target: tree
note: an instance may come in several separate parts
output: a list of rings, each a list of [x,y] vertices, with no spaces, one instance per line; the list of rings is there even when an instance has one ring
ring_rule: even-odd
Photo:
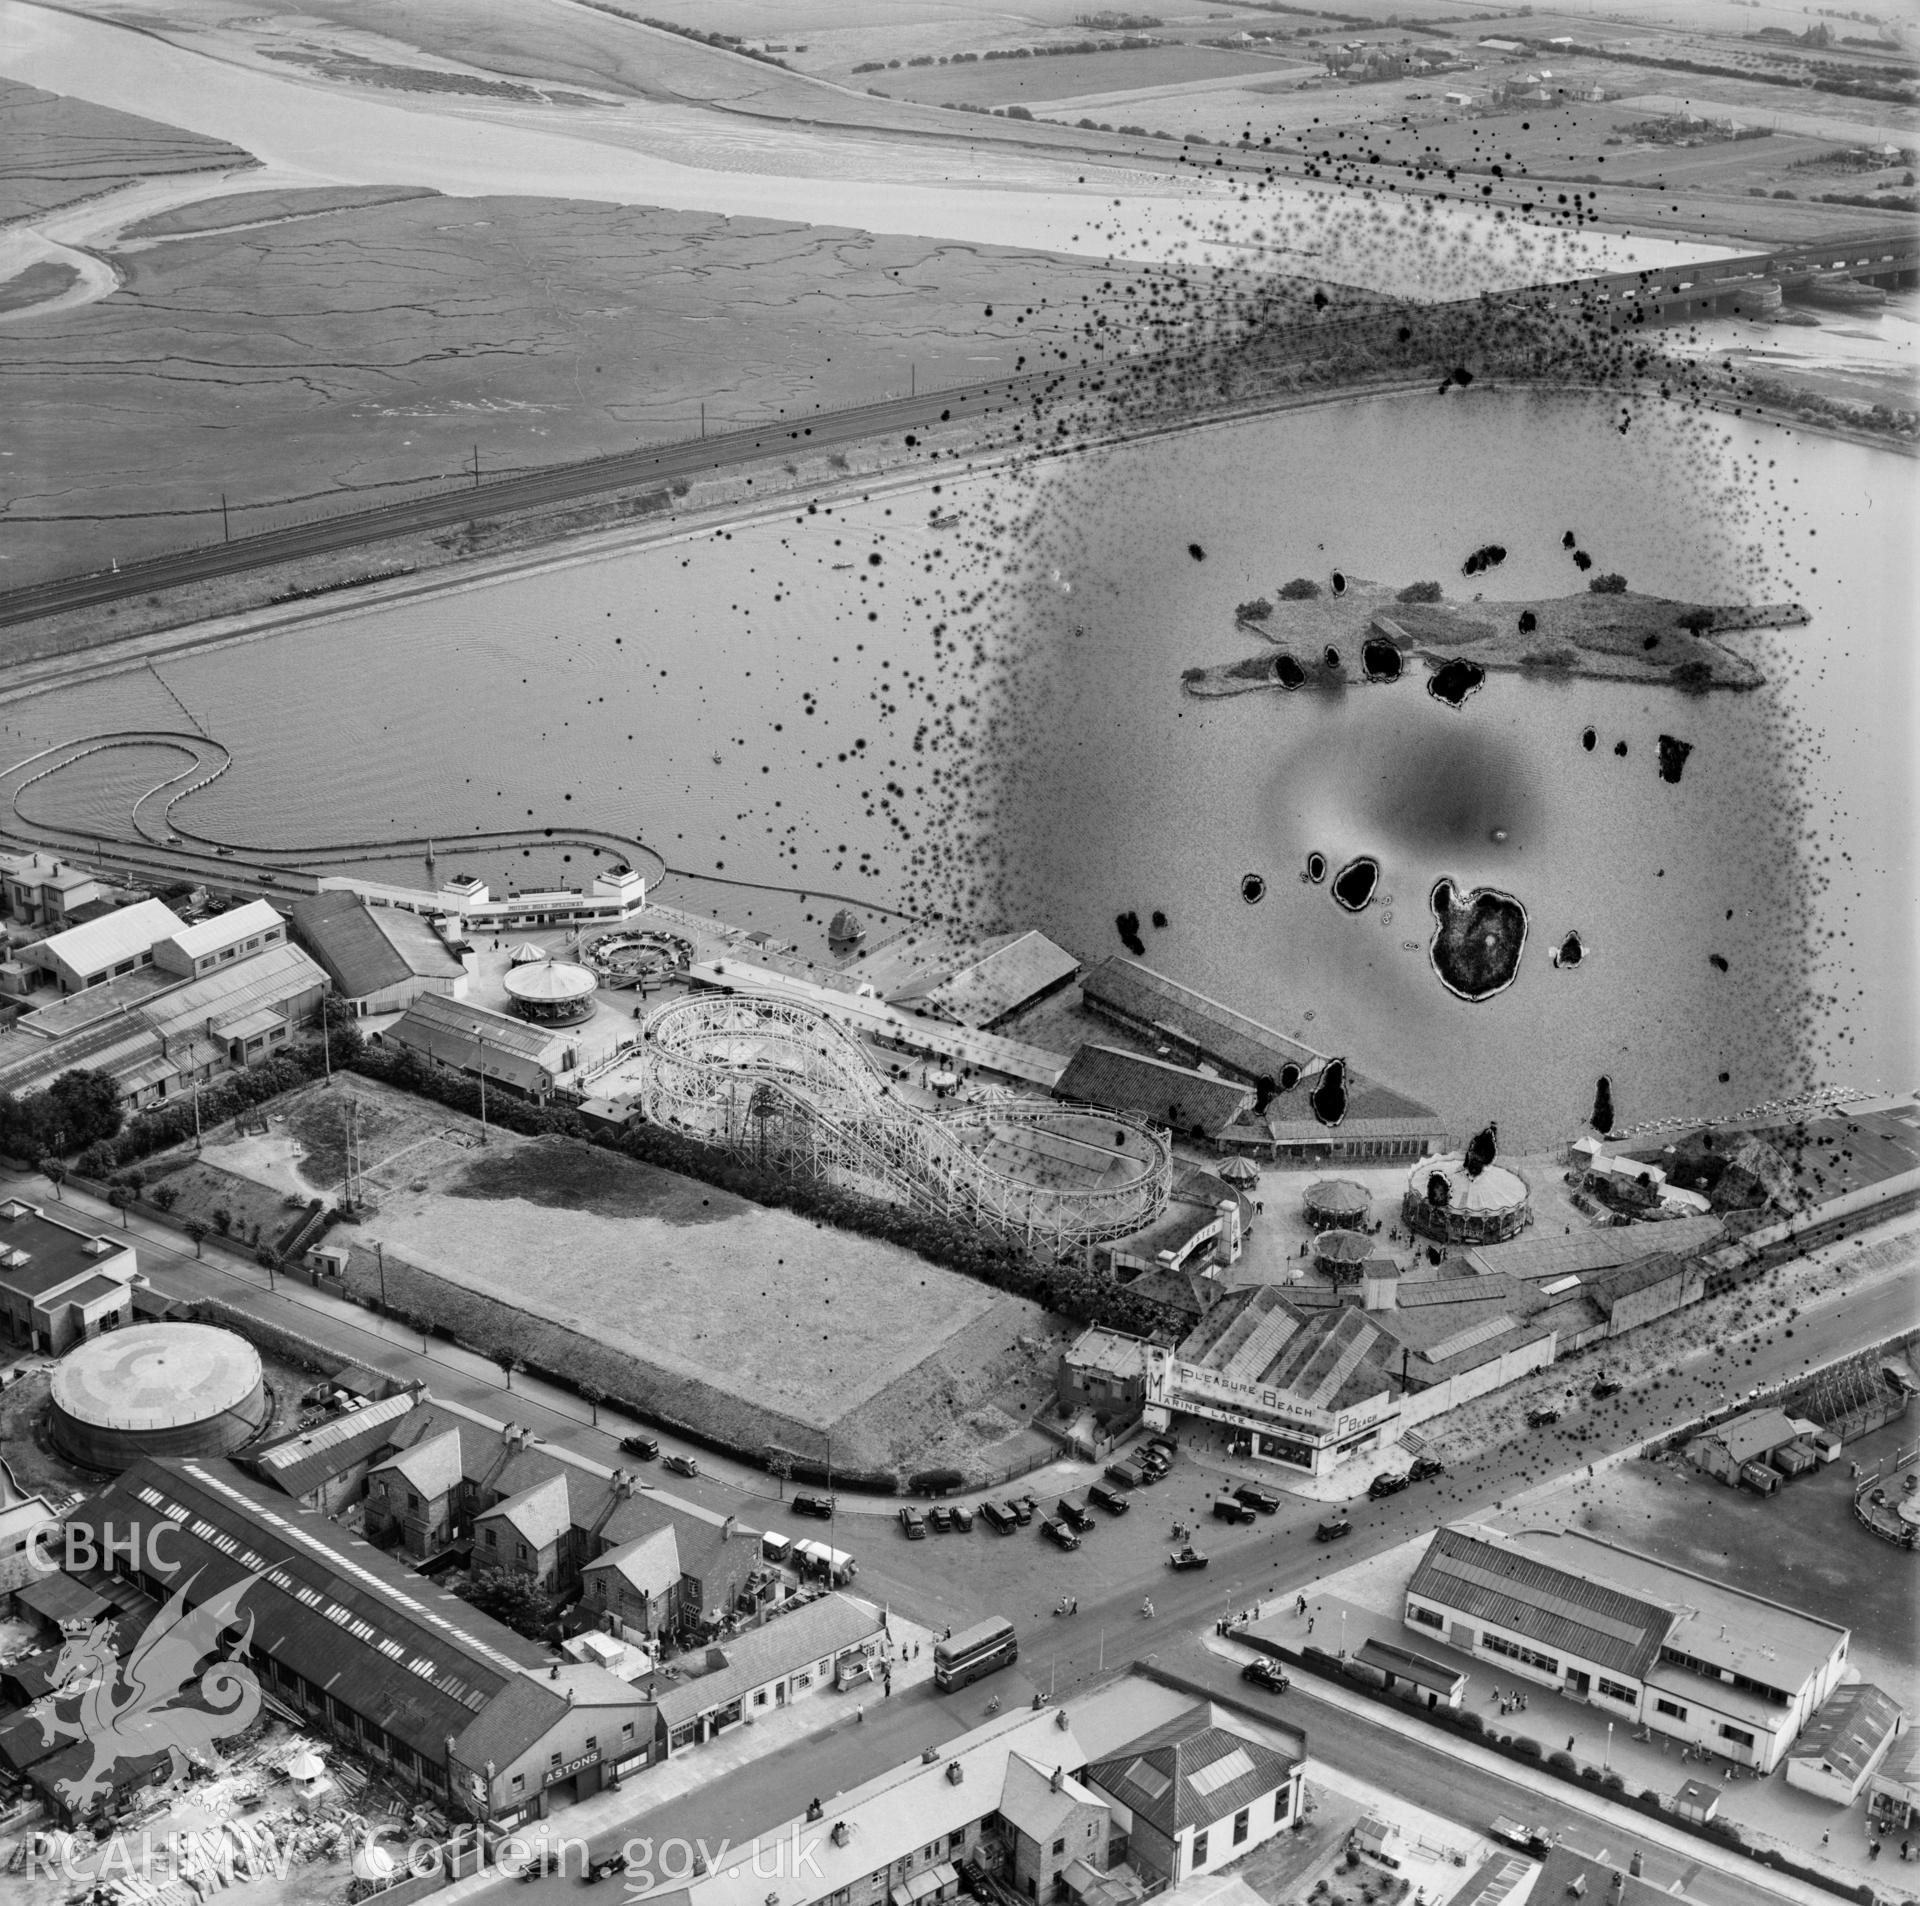
[[[179,1194],[178,1188],[170,1184],[161,1184],[154,1189],[149,1200],[156,1208],[163,1212],[170,1212],[177,1202]]]
[[[189,1218],[184,1223],[182,1228],[195,1247],[196,1258],[202,1257],[202,1245],[209,1232],[207,1224],[196,1218]]]
[[[222,1237],[230,1236],[233,1226],[233,1213],[223,1205],[215,1208],[211,1215],[211,1221],[214,1228]]]
[[[48,1111],[63,1128],[70,1147],[81,1147],[113,1137],[120,1129],[123,1117],[118,1084],[108,1073],[76,1068],[60,1075],[47,1090]]]
[[[134,1196],[123,1186],[113,1186],[108,1193],[108,1201],[110,1205],[121,1212],[123,1230],[129,1228],[128,1211]]]
[[[1600,594],[1621,594],[1626,592],[1628,587],[1626,577],[1616,572],[1608,572],[1590,577],[1588,586],[1591,593]]]
[[[366,1043],[352,1005],[340,996],[329,994],[324,1001],[320,1015],[322,1035],[327,1044],[329,1062],[334,1068],[350,1065],[365,1053]]]
[[[592,1426],[597,1428],[599,1403],[605,1398],[606,1392],[599,1384],[586,1380],[576,1385],[578,1394],[590,1405]]]
[[[61,1188],[67,1174],[67,1167],[56,1159],[43,1162],[41,1169],[43,1174],[53,1186],[57,1198],[63,1198]]]
[[[551,1602],[544,1592],[527,1576],[495,1569],[477,1570],[467,1585],[456,1591],[462,1599],[526,1637],[535,1641],[544,1639],[552,1621]]]

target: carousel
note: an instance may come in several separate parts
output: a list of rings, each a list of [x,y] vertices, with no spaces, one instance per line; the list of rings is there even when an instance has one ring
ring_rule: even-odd
[[[542,957],[541,961],[513,964],[503,980],[512,1011],[521,1018],[540,1025],[572,1025],[591,1018],[598,982],[592,972],[581,966]]]

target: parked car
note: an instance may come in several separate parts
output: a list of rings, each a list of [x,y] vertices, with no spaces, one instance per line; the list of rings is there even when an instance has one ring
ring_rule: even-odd
[[[961,1532],[970,1532],[973,1527],[975,1512],[972,1506],[963,1504],[956,1504],[951,1506],[951,1517],[954,1528]]]
[[[1188,1545],[1170,1553],[1168,1559],[1170,1568],[1177,1572],[1182,1572],[1203,1569],[1208,1566],[1208,1555]]]
[[[1290,1686],[1290,1680],[1278,1662],[1269,1657],[1262,1656],[1246,1664],[1242,1670],[1240,1678],[1275,1693],[1284,1693]]]
[[[1147,1479],[1143,1470],[1129,1462],[1121,1461],[1108,1465],[1105,1471],[1106,1478],[1124,1490],[1134,1490],[1144,1486]]]
[[[981,1505],[980,1514],[997,1534],[1006,1535],[1013,1534],[1019,1525],[1019,1519],[1013,1510],[1002,1504],[989,1501]]]
[[[1280,1506],[1280,1499],[1276,1494],[1251,1484],[1243,1484],[1231,1491],[1236,1500],[1265,1514],[1275,1514]]]
[[[1602,1374],[1591,1386],[1590,1395],[1596,1399],[1604,1399],[1619,1393],[1623,1387],[1622,1382],[1614,1377]]]
[[[1324,1519],[1316,1527],[1314,1539],[1318,1542],[1330,1542],[1345,1537],[1351,1533],[1352,1525],[1351,1520],[1342,1515]]]
[[[1561,1412],[1556,1406],[1540,1405],[1529,1409],[1526,1414],[1526,1426],[1535,1428],[1553,1425],[1560,1420]]]
[[[911,1507],[903,1506],[899,1511],[899,1517],[905,1538],[911,1541],[917,1541],[926,1539],[926,1521],[920,1511]]]
[[[622,1439],[620,1447],[623,1452],[642,1460],[650,1461],[658,1458],[660,1447],[657,1438],[642,1434],[635,1434]]]
[[[1024,1527],[1032,1522],[1037,1511],[1036,1501],[1031,1493],[1007,1499],[1006,1507],[1014,1516],[1018,1524]]]
[[[1256,1521],[1256,1513],[1252,1507],[1232,1497],[1214,1498],[1212,1505],[1213,1518],[1232,1524],[1249,1523]]]
[[[1169,1447],[1158,1443],[1148,1443],[1135,1451],[1129,1460],[1142,1468],[1153,1469],[1164,1475],[1172,1467],[1174,1451]]]
[[[1092,1528],[1095,1522],[1084,1495],[1069,1494],[1061,1497],[1056,1505],[1056,1516],[1075,1530],[1083,1532]]]
[[[1445,1471],[1445,1464],[1440,1458],[1424,1453],[1415,1458],[1408,1472],[1410,1482],[1416,1483],[1443,1475]]]
[[[689,1455],[674,1454],[664,1458],[662,1466],[666,1472],[685,1477],[695,1477],[699,1474],[697,1460]]]
[[[1079,1536],[1064,1521],[1049,1519],[1042,1522],[1041,1534],[1064,1550],[1076,1550],[1081,1545]]]
[[[1113,1515],[1125,1514],[1130,1505],[1130,1498],[1124,1491],[1106,1482],[1093,1484],[1088,1493],[1089,1499]]]
[[[805,1493],[796,1493],[791,1502],[791,1510],[796,1515],[830,1520],[836,1511],[833,1498]]]
[[[1371,1499],[1379,1500],[1397,1493],[1407,1488],[1412,1480],[1410,1472],[1382,1472],[1374,1477],[1369,1486],[1368,1494]]]
[[[942,1533],[950,1531],[953,1526],[953,1513],[951,1508],[944,1504],[935,1504],[928,1513],[928,1520],[933,1530]]]

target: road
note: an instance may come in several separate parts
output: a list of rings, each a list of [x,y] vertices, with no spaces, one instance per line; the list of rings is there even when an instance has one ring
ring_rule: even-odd
[[[1666,1890],[1679,1882],[1700,1906],[1755,1906],[1784,1899],[1747,1878],[1715,1870],[1713,1849],[1702,1842],[1698,1857],[1584,1811],[1560,1782],[1530,1783],[1464,1761],[1300,1686],[1279,1698],[1251,1691],[1240,1681],[1236,1665],[1191,1638],[1161,1631],[1156,1670],[1195,1691],[1305,1736],[1311,1760],[1384,1791],[1417,1797],[1424,1808],[1481,1834],[1501,1814],[1541,1825],[1579,1851],[1621,1863],[1637,1849],[1648,1881]],[[1048,1678],[1030,1667],[1005,1672],[958,1694],[943,1695],[923,1685],[894,1700],[870,1705],[863,1723],[825,1730],[802,1750],[774,1754],[729,1777],[636,1812],[618,1826],[584,1837],[595,1858],[644,1842],[658,1850],[672,1841],[739,1848],[805,1812],[810,1800],[831,1798],[958,1736],[987,1719],[991,1699],[1008,1711],[1024,1706]],[[572,1897],[582,1862],[576,1851],[562,1856],[562,1869],[538,1879],[473,1886],[463,1897],[558,1902]],[[564,1811],[550,1823],[557,1839],[568,1840]]]
[[[1002,1538],[977,1519],[974,1531],[905,1543],[887,1503],[846,1498],[832,1530],[791,1517],[746,1466],[702,1455],[698,1480],[668,1479],[674,1496],[755,1525],[829,1537],[860,1560],[859,1592],[934,1626],[962,1626],[991,1611],[1008,1614],[1021,1635],[1022,1668],[962,1697],[940,1697],[921,1687],[867,1709],[871,1719],[662,1804],[673,1835],[735,1839],[802,1810],[814,1793],[840,1790],[978,1723],[991,1691],[1010,1704],[1038,1689],[1064,1702],[1139,1662],[1240,1700],[1238,1675],[1197,1640],[1223,1615],[1290,1596],[1351,1563],[1645,1441],[1724,1393],[1723,1379],[1698,1386],[1694,1403],[1643,1387],[1651,1369],[1601,1413],[1583,1399],[1555,1429],[1493,1451],[1449,1476],[1353,1511],[1354,1534],[1330,1546],[1311,1540],[1325,1506],[1290,1496],[1250,1528],[1209,1521],[1207,1502],[1225,1478],[1246,1471],[1188,1429],[1172,1476],[1138,1496],[1124,1518],[1100,1517],[1079,1551],[1066,1555],[1038,1538],[1037,1524]],[[610,1467],[622,1462],[616,1438],[632,1426],[609,1414],[599,1429],[579,1419],[576,1400],[521,1387],[508,1394],[491,1362],[444,1345],[416,1348],[412,1333],[295,1285],[268,1292],[262,1270],[219,1254],[200,1262],[164,1229],[142,1217],[132,1223],[144,1270],[159,1289],[185,1298],[215,1294],[378,1368],[425,1380],[436,1392],[496,1419],[527,1423],[550,1442]],[[1419,1797],[1423,1806],[1478,1830],[1497,1812],[1567,1825],[1572,1844],[1619,1858],[1631,1840],[1573,1805],[1578,1793],[1555,1782],[1525,1787],[1431,1751],[1370,1720],[1294,1689],[1276,1717],[1308,1730],[1312,1754],[1353,1777]],[[1785,1377],[1911,1327],[1912,1299],[1906,1278],[1896,1274],[1802,1307],[1792,1339],[1742,1345],[1741,1384]],[[1191,1521],[1212,1562],[1205,1572],[1175,1575],[1164,1566],[1170,1522]],[[1706,1868],[1693,1871],[1688,1891],[1710,1906],[1733,1906],[1761,1895]],[[1683,1859],[1648,1845],[1648,1873],[1664,1886],[1682,1875]],[[76,1216],[110,1226],[117,1214],[69,1189],[66,1204]],[[649,1828],[646,1814],[593,1842],[597,1853]],[[41,1181],[17,1176],[5,1189],[38,1203],[47,1200]],[[1080,1597],[1080,1613],[1063,1619],[1050,1611],[1064,1593]],[[1851,1240],[1818,1254],[1830,1258],[1853,1249]],[[1156,1608],[1151,1621],[1139,1612],[1148,1591]]]

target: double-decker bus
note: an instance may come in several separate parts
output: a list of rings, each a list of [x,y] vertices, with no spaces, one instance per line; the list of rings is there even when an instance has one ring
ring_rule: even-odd
[[[944,1691],[962,1687],[1016,1661],[1019,1649],[1013,1624],[1003,1618],[993,1618],[935,1645],[934,1677],[937,1688]]]

